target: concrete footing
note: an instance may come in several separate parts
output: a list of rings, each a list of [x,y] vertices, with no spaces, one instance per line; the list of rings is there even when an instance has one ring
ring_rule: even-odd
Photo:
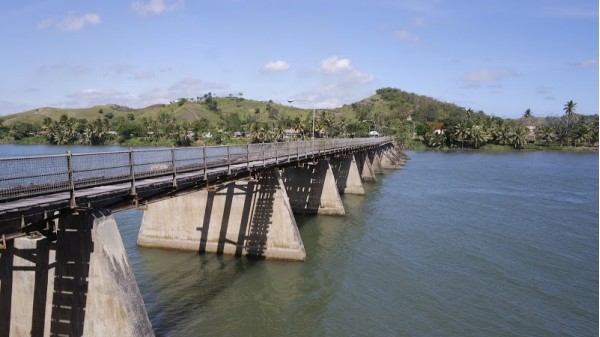
[[[368,156],[370,160],[372,167],[373,172],[376,174],[380,175],[384,174],[383,168],[381,162],[380,150],[374,150],[372,151],[368,151]]]
[[[304,248],[280,174],[279,170],[274,169],[260,174],[256,180],[231,182],[216,186],[209,190],[198,191],[149,204],[144,213],[138,239],[140,246],[204,252],[213,252],[221,254],[246,255],[277,259],[304,260],[306,255]]]
[[[303,166],[285,168],[282,173],[282,177],[291,206],[294,213],[307,214],[345,215],[345,209],[340,196],[334,175],[328,160],[321,160],[314,164],[306,164]]]
[[[332,158],[330,161],[331,168],[335,179],[338,190],[340,194],[347,194],[364,195],[365,193],[362,182],[357,163],[354,155],[348,155]]]
[[[373,169],[371,160],[367,152],[360,152],[355,155],[357,163],[357,166],[359,170],[362,181],[367,181],[376,182],[377,178]]]
[[[34,238],[28,237],[18,238],[8,244],[7,249],[0,251],[0,310],[3,314],[3,322],[0,328],[1,336],[153,336],[152,328],[133,274],[114,218],[100,214],[83,213],[59,218],[56,243],[42,237]]]
[[[395,169],[399,168],[403,166],[405,162],[404,160],[393,147],[389,147],[380,149],[381,164],[382,168],[387,169]]]

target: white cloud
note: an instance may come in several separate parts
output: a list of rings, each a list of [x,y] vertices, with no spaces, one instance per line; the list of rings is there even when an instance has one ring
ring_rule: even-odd
[[[286,61],[279,60],[275,61],[271,61],[264,65],[264,70],[271,71],[283,71],[287,70],[291,67],[290,66]]]
[[[346,83],[354,83],[361,84],[365,85],[373,82],[375,79],[374,75],[364,73],[354,70],[346,77]]]
[[[0,116],[26,111],[34,108],[35,107],[30,104],[25,104],[25,103],[6,100],[0,98]]]
[[[144,80],[151,79],[156,77],[156,72],[152,70],[136,70],[134,65],[128,64],[113,64],[108,66],[107,71],[105,75],[112,75],[123,76],[131,78],[138,80]]]
[[[587,60],[577,63],[577,67],[584,68],[591,68],[598,67],[598,59],[589,59],[591,60]]]
[[[352,66],[350,59],[346,58],[340,58],[334,55],[325,59],[321,62],[319,70],[323,73],[330,75],[335,74],[345,76],[340,82],[340,85],[346,85],[344,86],[359,84],[368,84],[374,81],[374,76],[372,75],[361,72]]]
[[[50,18],[40,21],[37,25],[37,29],[41,30],[49,28],[53,26],[55,22],[55,20],[51,18]]]
[[[71,64],[59,63],[54,64],[50,64],[41,66],[37,70],[38,74],[42,75],[51,74],[57,74],[63,76],[71,76],[71,77],[84,75],[88,73],[90,69],[84,65]]]
[[[112,64],[108,66],[107,72],[112,74],[121,75],[125,75],[130,73],[134,70],[134,66],[130,64]]]
[[[88,89],[83,89],[75,93],[67,95],[67,98],[78,100],[89,101],[94,101],[103,100],[107,98],[110,98],[122,96],[125,94],[116,91],[96,89],[97,88],[86,88]]]
[[[157,88],[145,91],[138,94],[93,88],[83,89],[71,94],[67,95],[65,101],[57,104],[58,106],[73,107],[87,107],[95,105],[108,104],[118,104],[128,106],[134,108],[140,108],[156,104],[166,104],[179,98],[200,96],[211,90],[227,89],[229,85],[222,83],[211,83],[193,78],[185,78],[174,84],[165,88]]]
[[[141,1],[135,1],[132,5],[132,9],[136,12],[140,14],[153,14],[157,15],[166,12],[179,10],[184,7],[184,0],[178,0],[168,3],[163,0],[151,0],[147,2]]]
[[[91,13],[85,14],[81,16],[77,16],[73,13],[70,13],[67,18],[62,21],[58,27],[64,31],[77,31],[83,29],[87,25],[97,25],[101,23],[101,17],[97,14]]]
[[[407,30],[399,30],[401,31],[396,31],[395,34],[396,38],[400,41],[406,41],[413,42],[417,43],[421,41],[420,37]]]
[[[222,83],[213,83],[205,82],[201,80],[194,78],[184,78],[174,85],[168,88],[169,92],[176,94],[177,98],[182,97],[194,97],[202,93],[201,91],[212,89],[225,89],[229,87],[229,85]]]
[[[352,66],[351,60],[347,58],[341,58],[337,56],[332,56],[325,59],[320,63],[319,70],[323,75],[322,85],[314,90],[299,93],[292,97],[302,97],[310,100],[318,108],[327,108],[338,107],[344,104],[352,102],[364,97],[366,93],[372,91],[371,85],[376,79],[374,75],[368,74],[360,71]]]
[[[37,29],[45,29],[53,27],[66,32],[78,31],[88,26],[92,26],[97,25],[101,23],[101,18],[99,14],[93,13],[89,13],[81,15],[78,15],[71,11],[67,16],[68,17],[58,20],[51,18],[49,18],[39,22],[37,25]]]
[[[513,77],[517,75],[515,72],[507,70],[480,70],[482,71],[470,72],[464,75],[464,79],[469,82],[485,82],[494,81],[510,77]]]
[[[329,74],[342,72],[346,71],[350,71],[353,69],[351,65],[351,61],[346,58],[340,58],[334,55],[325,59],[325,60],[321,61],[320,67],[320,71],[324,73],[328,73]]]
[[[577,4],[569,5],[569,7],[565,6],[551,6],[541,9],[543,15],[554,17],[569,18],[583,19],[588,18],[598,18],[598,8],[592,3],[594,2],[589,2],[586,8],[583,6],[577,7],[576,8]]]

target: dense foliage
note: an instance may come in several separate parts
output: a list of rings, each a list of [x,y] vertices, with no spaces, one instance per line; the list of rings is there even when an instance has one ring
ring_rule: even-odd
[[[0,118],[0,138],[3,142],[67,144],[83,144],[164,145],[219,144],[223,142],[274,142],[311,137],[313,111],[299,109],[269,102],[260,102],[244,99],[242,93],[220,98],[209,93],[193,98],[181,98],[166,105],[157,105],[140,110],[117,105],[103,106],[99,108],[73,111],[63,109],[61,114],[49,114],[40,121],[32,119],[42,113],[24,113]],[[531,109],[526,109],[522,118],[514,120],[488,116],[481,111],[477,112],[427,97],[392,88],[381,88],[370,98],[336,109],[317,109],[315,113],[315,137],[366,137],[370,131],[377,130],[379,134],[392,135],[407,146],[424,146],[432,148],[479,148],[489,146],[504,146],[520,149],[533,144],[538,147],[598,146],[598,116],[576,115],[576,102],[570,101],[563,106],[564,115],[536,118]]]

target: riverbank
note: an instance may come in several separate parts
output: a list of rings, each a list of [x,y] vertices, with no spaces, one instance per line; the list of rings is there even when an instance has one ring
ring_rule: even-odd
[[[469,148],[450,148],[446,147],[440,148],[430,148],[421,143],[414,143],[410,144],[404,144],[403,150],[430,151],[457,152],[464,151],[491,152],[532,151],[554,151],[577,152],[599,152],[599,146],[564,146],[555,143],[545,144],[525,144],[522,149],[516,149],[512,146],[508,145],[487,144],[477,149]],[[174,146],[172,139],[162,138],[155,138],[151,139],[139,138],[132,138],[120,143],[115,139],[100,146],[148,147],[149,146],[162,147],[169,147]],[[0,138],[0,144],[11,145],[53,145],[41,136],[35,136],[16,140],[11,137]],[[248,144],[251,140],[244,138],[227,138],[225,139],[208,139],[198,140],[188,146],[219,145]],[[74,145],[85,145],[83,144],[71,144]]]
[[[467,151],[480,152],[512,152],[535,151],[553,151],[576,152],[599,152],[599,146],[563,146],[559,144],[527,144],[521,149],[516,149],[512,146],[508,145],[503,145],[489,144],[477,149],[471,148],[450,148],[446,147],[440,148],[429,148],[422,144],[418,145],[412,145],[404,146],[403,149],[408,150],[422,151],[457,152]]]

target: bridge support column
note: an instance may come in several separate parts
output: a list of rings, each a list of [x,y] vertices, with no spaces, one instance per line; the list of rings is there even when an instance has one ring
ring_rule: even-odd
[[[14,336],[45,336],[54,335],[77,336],[153,336],[152,328],[146,313],[144,304],[129,264],[114,218],[99,214],[81,213],[60,218],[56,243],[42,237],[35,238],[27,237],[17,238],[4,250],[0,251],[0,285],[3,293],[10,282],[10,294],[2,293],[0,303],[0,310],[11,319],[4,323],[0,334]]]
[[[365,150],[364,152],[360,152],[355,155],[357,161],[357,165],[360,173],[360,175],[363,181],[371,181],[376,182],[377,178],[373,169],[368,153]]]
[[[389,146],[390,147],[381,148],[380,150],[381,164],[382,168],[387,169],[397,169],[403,166],[404,162],[399,158],[393,147]]]
[[[374,150],[372,151],[368,151],[368,156],[369,156],[372,167],[373,172],[376,174],[380,175],[384,174],[383,168],[381,162],[380,150]]]
[[[339,193],[342,194],[349,194],[364,195],[365,193],[362,182],[357,163],[354,155],[345,155],[343,156],[335,157],[330,160],[331,169],[335,178]]]
[[[278,169],[259,173],[257,180],[231,182],[216,186],[208,190],[197,191],[149,204],[144,213],[137,243],[141,246],[204,252],[214,252],[218,254],[246,255],[276,259],[297,260],[304,260],[306,255],[302,241]]]
[[[289,167],[284,169],[282,175],[284,184],[290,201],[291,207],[294,213],[305,214],[345,215],[345,209],[341,199],[331,167],[328,160],[321,160],[314,164],[306,164],[300,167]]]

